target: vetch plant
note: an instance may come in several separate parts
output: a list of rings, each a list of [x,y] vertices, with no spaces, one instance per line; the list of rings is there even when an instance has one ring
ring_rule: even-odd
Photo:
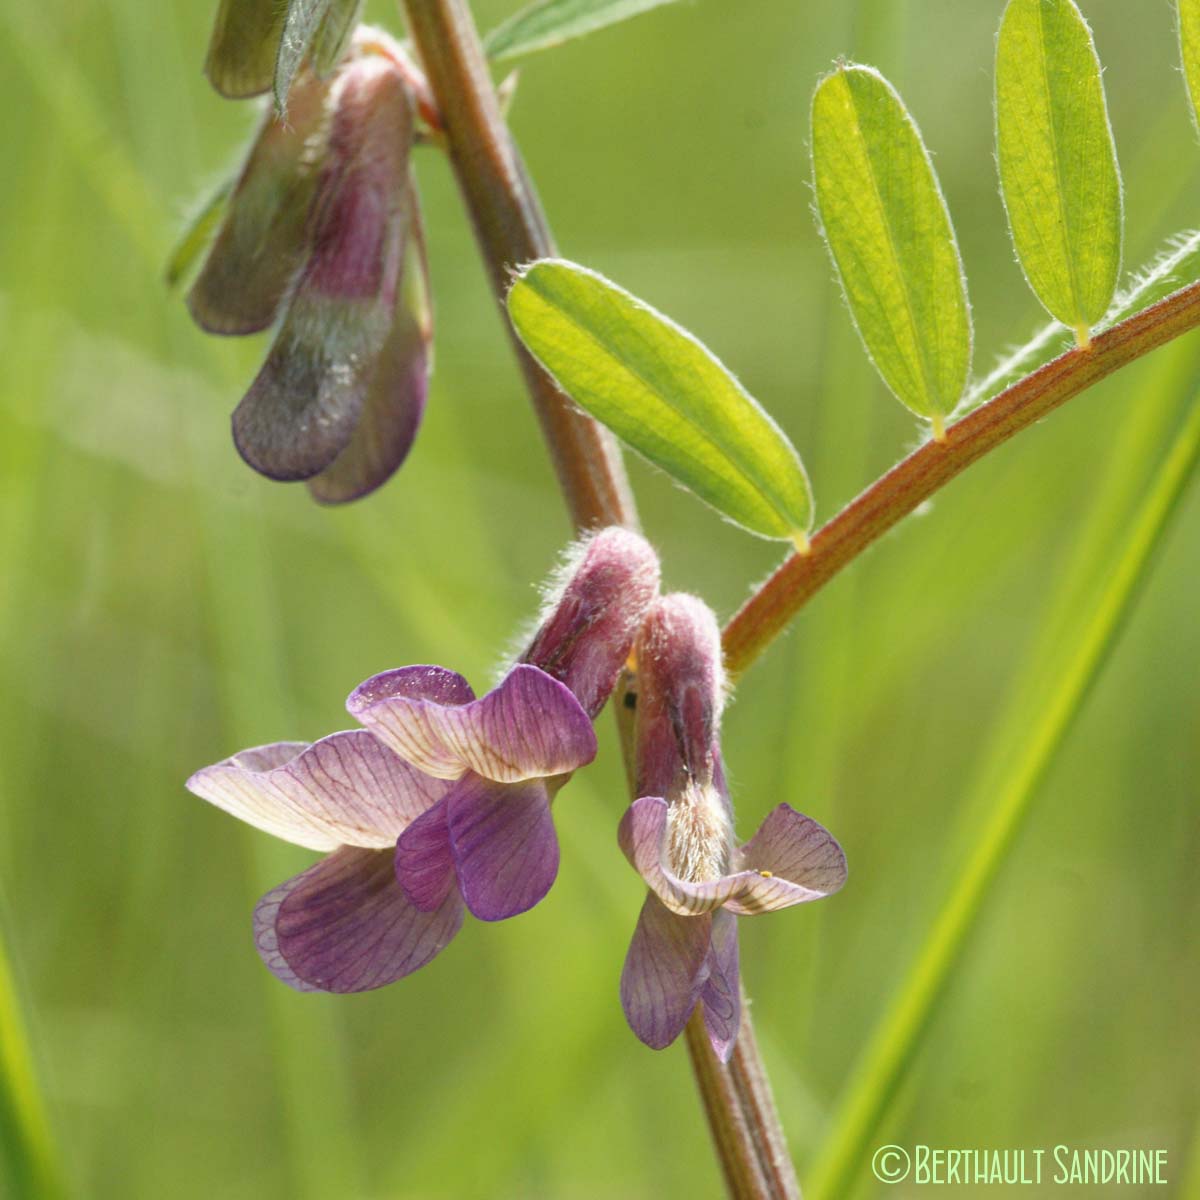
[[[519,364],[580,541],[525,651],[494,688],[478,698],[463,676],[440,666],[408,666],[371,676],[347,701],[363,729],[242,752],[191,777],[191,790],[256,826],[328,856],[260,901],[255,920],[258,949],[276,975],[301,990],[358,991],[394,981],[429,962],[454,937],[466,909],[485,922],[514,918],[546,897],[560,865],[552,805],[569,778],[597,756],[593,721],[613,694],[632,801],[614,835],[648,889],[621,978],[620,1000],[635,1035],[656,1050],[684,1035],[731,1196],[785,1198],[800,1194],[742,994],[737,920],[835,894],[847,878],[841,847],[821,825],[782,802],[746,843],[737,843],[719,729],[728,692],[818,589],[970,464],[1119,368],[1200,324],[1199,235],[1186,233],[1120,291],[1123,192],[1095,43],[1075,0],[1010,0],[1000,13],[995,60],[996,160],[1015,256],[1053,323],[973,382],[973,320],[952,217],[916,120],[880,71],[840,59],[814,88],[809,130],[815,214],[854,325],[885,386],[923,423],[924,442],[820,528],[802,459],[781,426],[699,339],[613,281],[559,256],[492,85],[487,61],[541,50],[658,5],[655,0],[538,0],[481,41],[465,0],[404,0],[410,45],[356,24],[354,0],[222,0],[206,69],[217,90],[236,98],[272,92],[244,166],[187,231],[169,269],[180,280],[212,239],[187,301],[198,323],[210,332],[239,335],[275,326],[273,346],[233,417],[236,447],[255,470],[279,481],[304,480],[318,501],[354,501],[386,482],[408,455],[423,411],[430,367],[430,307],[413,163],[419,145],[449,154],[497,300],[506,307]],[[1194,421],[1182,433],[1046,728],[954,894],[956,901],[868,1062],[872,1091],[853,1092],[817,1176],[823,1197],[842,1195],[898,1081],[1044,768],[1103,659],[1200,451]],[[724,628],[700,597],[659,593],[659,558],[641,534],[617,439],[746,532],[788,544],[789,555]],[[1200,94],[1200,2],[1179,0],[1179,34],[1190,93]]]

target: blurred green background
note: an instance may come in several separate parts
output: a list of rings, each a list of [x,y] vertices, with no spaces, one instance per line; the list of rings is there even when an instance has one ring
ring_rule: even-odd
[[[438,301],[437,367],[428,417],[410,462],[380,494],[337,512],[251,474],[232,450],[226,421],[266,346],[203,337],[161,285],[161,265],[191,201],[236,157],[254,108],[218,99],[200,73],[214,5],[206,0],[0,0],[0,144],[0,907],[54,1158],[79,1198],[715,1197],[721,1190],[682,1046],[652,1054],[626,1031],[616,985],[642,890],[614,843],[625,798],[610,720],[601,720],[603,754],[557,805],[564,864],[552,897],[529,915],[493,928],[472,922],[436,964],[394,987],[350,999],[294,995],[263,970],[248,935],[253,900],[312,857],[241,826],[183,791],[188,772],[247,745],[345,728],[344,695],[370,672],[409,662],[445,662],[486,683],[569,532],[444,160],[422,150],[419,168]],[[852,881],[835,900],[742,925],[744,977],[801,1176],[811,1171],[849,1073],[937,912],[1089,600],[1200,378],[1200,342],[1193,334],[1119,375],[979,464],[823,592],[741,688],[725,736],[743,837],[782,799],[827,823],[847,848]],[[1043,320],[1014,262],[995,183],[989,94],[999,0],[695,0],[525,61],[512,119],[564,253],[605,272],[698,332],[775,414],[805,456],[824,518],[916,442],[914,422],[877,381],[858,346],[809,211],[806,114],[813,81],[840,53],[879,66],[903,93],[931,147],[960,236],[976,319],[977,370]],[[874,1144],[1165,1148],[1170,1188],[1122,1188],[1122,1195],[1183,1195],[1200,1099],[1197,776],[1200,772],[1200,495],[1184,505],[1137,610],[994,887],[947,995]],[[1200,147],[1190,125],[1166,1],[1088,0],[1125,176],[1128,266],[1145,261],[1169,233],[1200,223]],[[668,585],[701,592],[726,616],[777,557],[635,462],[645,528],[662,551]],[[20,1105],[0,1110],[0,1196],[37,1195],[19,1176]],[[513,11],[513,0],[478,0],[485,28]],[[857,1195],[913,1194],[875,1183],[864,1158]]]

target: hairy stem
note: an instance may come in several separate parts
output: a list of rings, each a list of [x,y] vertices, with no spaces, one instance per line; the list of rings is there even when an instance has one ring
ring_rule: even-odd
[[[502,118],[476,28],[465,0],[403,0],[410,30],[438,106],[441,128],[497,299],[502,306],[513,267],[556,252],[547,224],[514,142]],[[799,1191],[744,999],[742,1024],[732,1062],[726,1067],[716,1059],[706,1036],[689,1027],[688,1040],[695,1075],[712,1134],[733,1200],[798,1200]],[[636,526],[638,519],[617,446],[612,436],[570,404],[515,336],[504,318],[576,529],[612,524]],[[621,741],[628,761],[631,741],[624,735]]]
[[[1193,283],[1096,336],[1088,347],[1072,349],[1017,382],[945,430],[945,441],[928,441],[875,482],[813,536],[808,554],[790,556],[741,608],[724,631],[726,667],[734,677],[744,672],[782,631],[809,598],[881,536],[977,459],[1131,361],[1200,325],[1200,283]]]

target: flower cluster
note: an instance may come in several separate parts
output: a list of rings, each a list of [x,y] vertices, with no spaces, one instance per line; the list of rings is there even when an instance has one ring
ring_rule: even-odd
[[[297,989],[353,992],[385,985],[425,965],[456,935],[466,910],[487,922],[515,916],[541,901],[555,880],[559,856],[550,803],[574,770],[591,762],[597,750],[592,721],[610,695],[660,581],[657,557],[642,537],[614,526],[579,544],[526,652],[494,689],[478,699],[463,676],[438,666],[405,667],[368,678],[349,697],[348,708],[365,728],[333,734],[313,744],[280,743],[249,750],[193,774],[188,789],[243,820],[290,842],[329,853],[326,859],[262,897],[255,913],[255,942],[273,973]]]
[[[622,973],[621,996],[628,1023],[639,1038],[654,1049],[673,1043],[699,1005],[713,1049],[723,1061],[731,1054],[740,1024],[741,999],[736,919],[818,899],[840,889],[847,875],[842,849],[821,825],[784,804],[775,807],[750,841],[738,847],[733,835],[733,816],[717,738],[725,694],[719,631],[713,612],[696,597],[673,593],[658,600],[648,614],[634,648],[640,676],[636,728],[636,799],[620,822],[619,841],[627,857],[649,886]]]
[[[224,0],[206,66],[217,90],[238,97],[265,91],[274,78],[279,108],[268,107],[233,188],[206,259],[186,298],[199,326],[215,334],[243,335],[278,326],[266,360],[232,417],[234,442],[248,465],[274,480],[305,480],[315,499],[331,504],[355,499],[382,485],[403,462],[413,443],[425,407],[431,363],[432,317],[417,193],[409,159],[417,133],[420,79],[399,45],[382,31],[353,27],[359,5],[342,0],[313,4]]]

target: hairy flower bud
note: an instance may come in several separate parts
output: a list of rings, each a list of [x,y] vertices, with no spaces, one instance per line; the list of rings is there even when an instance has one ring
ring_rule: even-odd
[[[668,863],[680,878],[695,881],[717,878],[727,869],[733,839],[730,807],[724,792],[717,742],[725,688],[719,628],[710,607],[694,596],[678,593],[661,597],[649,610],[636,643],[640,694],[636,733],[637,794],[659,796],[668,802]]]
[[[654,550],[640,535],[614,525],[579,543],[560,575],[562,582],[548,605],[545,617],[521,661],[536,666],[563,683],[573,692],[588,715],[594,718],[607,700],[626,661],[645,611],[659,590],[659,562]]]

